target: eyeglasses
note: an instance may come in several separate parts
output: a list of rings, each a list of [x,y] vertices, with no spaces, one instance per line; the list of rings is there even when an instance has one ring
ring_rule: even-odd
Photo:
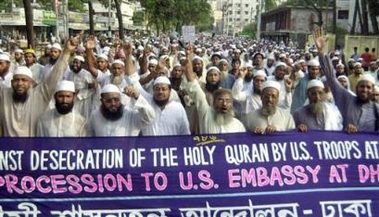
[[[223,99],[219,98],[218,100],[217,98],[217,103],[222,104],[228,104],[232,103],[232,99]]]

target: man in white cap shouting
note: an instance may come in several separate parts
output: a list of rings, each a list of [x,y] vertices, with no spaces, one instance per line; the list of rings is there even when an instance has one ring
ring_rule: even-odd
[[[189,124],[185,109],[181,103],[174,100],[170,97],[172,89],[170,80],[165,76],[159,76],[154,80],[153,89],[153,95],[145,96],[147,100],[152,106],[155,111],[156,116],[153,123],[142,129],[142,135],[146,136],[165,135],[190,135]]]
[[[185,67],[185,73],[188,83],[184,85],[185,90],[187,91],[190,97],[194,100],[197,111],[197,113],[192,114],[197,116],[188,118],[198,118],[199,124],[199,133],[203,134],[226,133],[246,132],[244,125],[239,120],[235,118],[233,103],[233,99],[231,91],[227,89],[219,89],[214,92],[214,98],[212,106],[208,105],[205,95],[203,91],[200,86],[199,82],[196,78],[196,74],[193,70],[192,62],[193,56],[193,47],[189,44],[186,49],[187,55],[187,59]]]
[[[112,84],[106,84],[101,90],[101,107],[95,110],[92,114],[88,121],[88,131],[90,136],[102,137],[117,136],[138,136],[142,128],[144,128],[153,123],[155,116],[154,110],[144,97],[139,94],[134,88],[126,88],[125,93],[132,99],[133,107],[131,108],[124,106],[121,102],[121,92],[119,88]]]
[[[84,117],[80,115],[77,111],[73,109],[74,106],[75,88],[74,82],[65,80],[63,80],[58,83],[54,96],[55,102],[55,108],[48,111],[43,114],[39,120],[37,126],[37,136],[42,137],[77,137],[86,136],[86,129],[85,125],[86,121]]]
[[[379,127],[379,115],[378,106],[370,100],[374,91],[375,80],[370,74],[361,75],[355,88],[356,92],[356,96],[351,94],[348,90],[341,86],[334,75],[332,66],[329,57],[324,54],[326,47],[326,43],[321,34],[315,34],[315,43],[318,49],[319,54],[319,58],[325,72],[326,77],[334,97],[335,103],[342,115],[344,122],[343,121],[344,129],[349,133],[354,133],[364,131],[378,131]]]
[[[324,85],[322,81],[316,79],[312,79],[308,84],[307,89],[307,93],[309,104],[300,108],[294,112],[293,116],[297,129],[301,132],[306,132],[309,130],[332,130],[337,131],[342,130],[343,126],[343,120],[341,114],[338,109],[335,105],[325,100],[325,94]]]
[[[275,81],[267,81],[263,83],[261,93],[262,107],[249,113],[247,116],[246,125],[247,129],[257,134],[271,134],[278,131],[286,131],[290,130],[295,129],[295,125],[292,117],[288,110],[283,109],[277,106],[279,101],[280,84]]]
[[[56,63],[56,65],[52,71],[41,84],[33,88],[32,85],[32,73],[28,67],[21,66],[16,69],[13,75],[12,84],[12,88],[4,88],[0,87],[0,118],[3,130],[4,136],[13,136],[22,137],[35,136],[36,134],[37,121],[46,109],[48,104],[54,93],[56,86],[63,76],[70,54],[75,51],[77,44],[77,39],[72,37],[67,42],[61,56]]]

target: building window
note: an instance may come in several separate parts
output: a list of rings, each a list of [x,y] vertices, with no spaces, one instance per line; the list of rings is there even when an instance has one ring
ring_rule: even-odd
[[[248,8],[249,6],[249,4],[245,4],[245,7]]]
[[[245,22],[248,23],[249,21],[249,19],[245,19]]]
[[[240,12],[240,11],[236,11],[236,12],[239,16]]]
[[[245,11],[245,15],[249,15],[249,11]]]
[[[349,11],[347,10],[339,10],[338,13],[338,19],[348,19],[349,17]]]

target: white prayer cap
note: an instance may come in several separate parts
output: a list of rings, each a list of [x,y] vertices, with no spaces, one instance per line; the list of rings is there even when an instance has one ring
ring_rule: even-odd
[[[18,48],[17,50],[16,48],[14,52],[16,53],[20,53],[23,54],[24,53],[22,49]]]
[[[49,43],[46,47],[46,48],[51,49],[52,45],[50,44]]]
[[[196,48],[195,52],[197,53],[202,52],[202,49],[200,48]]]
[[[156,84],[164,84],[171,85],[171,83],[169,79],[165,76],[161,76],[157,77],[154,81],[154,85],[153,83],[154,87]]]
[[[51,47],[51,49],[54,49],[52,48],[57,49],[61,51],[62,49],[60,44],[58,43],[54,43]]]
[[[9,55],[8,55],[4,53],[3,53],[1,54],[0,55],[0,60],[2,60],[10,62],[10,58]]]
[[[224,62],[228,64],[229,65],[228,61],[225,59],[221,59],[219,62],[219,63]]]
[[[198,56],[194,56],[192,61],[197,60],[197,59],[202,61],[203,63],[203,59],[202,58]]]
[[[304,59],[300,59],[296,62],[301,63],[305,63],[305,60]]]
[[[286,56],[286,54],[282,53],[279,55],[279,58],[285,58]]]
[[[207,71],[207,74],[214,70],[218,72],[219,73],[221,73],[219,69],[217,67],[213,66],[211,67],[209,67]]]
[[[125,66],[124,62],[122,60],[118,59],[117,59],[113,61],[111,65],[113,66],[115,64],[122,64],[120,65]]]
[[[376,65],[378,63],[376,61],[372,61],[371,60],[370,65]]]
[[[379,86],[377,84],[374,88],[374,90],[375,92],[379,92]]]
[[[153,58],[148,61],[148,65],[158,65],[158,61],[155,59]]]
[[[262,91],[267,88],[274,88],[278,90],[280,92],[281,87],[279,82],[275,81],[265,81],[262,85],[261,91],[262,89]]]
[[[351,58],[347,61],[350,62],[354,62],[356,61],[352,58]]]
[[[186,55],[185,52],[186,51],[180,51],[179,53],[184,56]]]
[[[353,65],[354,69],[356,67],[361,67],[363,65],[359,62],[355,62]]]
[[[335,51],[334,55],[335,55],[339,56],[340,54],[340,52],[339,51]]]
[[[212,58],[215,56],[219,57],[221,60],[222,56],[221,58],[221,53],[219,52],[215,52],[211,55],[211,59]]]
[[[167,55],[162,55],[162,57],[161,55],[159,59],[161,60],[165,60],[169,58],[169,56]]]
[[[99,60],[100,58],[105,60],[108,61],[108,56],[105,54],[99,54],[97,57]]]
[[[267,59],[270,60],[275,60],[275,56],[273,55],[268,55]]]
[[[16,75],[25,75],[31,78],[32,78],[32,72],[28,67],[24,66],[18,66],[15,70],[13,74],[13,78]]]
[[[316,67],[320,67],[320,62],[315,58],[311,59],[309,62],[308,60],[307,66]]]
[[[82,62],[85,62],[85,60],[83,56],[77,55],[73,58],[76,59]]]
[[[264,70],[258,70],[254,72],[253,77],[255,78],[257,76],[264,76],[266,79],[267,76]]]
[[[324,89],[324,85],[322,81],[317,79],[312,79],[312,80],[308,82],[307,89],[307,90],[314,87],[322,87],[320,88]]]
[[[281,61],[277,63],[275,67],[276,68],[280,66],[286,66],[284,67],[288,66],[283,62],[282,63]]]
[[[337,56],[333,56],[332,61],[339,61],[341,59]]]
[[[244,65],[246,66],[244,67],[249,68],[253,68],[253,65],[249,63],[248,63]]]
[[[75,86],[74,82],[66,80],[61,80],[63,81],[60,81],[56,87],[56,88],[55,92],[62,91],[67,91],[76,93],[75,92]]]
[[[340,66],[345,67],[343,63],[341,62],[340,62],[336,65],[337,67]]]
[[[336,78],[339,80],[340,79],[344,79],[348,80],[348,77],[345,75],[340,75]]]
[[[143,49],[144,51],[144,47],[140,45],[139,45],[137,49],[138,50],[142,51]]]
[[[178,62],[176,62],[173,67],[173,68],[177,67],[181,67],[182,65]]]
[[[362,74],[358,80],[358,84],[360,81],[366,81],[370,82],[375,85],[376,82],[374,77],[370,74],[363,74],[363,76]]]
[[[363,60],[363,58],[359,58],[358,57],[357,62],[362,62]]]
[[[119,89],[116,85],[112,84],[106,84],[101,90],[101,94],[108,93],[117,93],[121,94],[120,90]]]

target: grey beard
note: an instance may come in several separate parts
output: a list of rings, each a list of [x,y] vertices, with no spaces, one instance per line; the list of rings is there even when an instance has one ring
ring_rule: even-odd
[[[270,116],[276,113],[276,107],[262,107],[261,112],[262,115],[266,116]]]
[[[123,80],[123,76],[122,75],[118,75],[116,76],[112,75],[111,80],[111,84],[113,84],[117,86],[121,84]]]
[[[316,103],[311,103],[310,105],[310,109],[311,113],[315,114],[316,115],[321,115],[323,112],[324,106],[324,102],[318,102]]]
[[[219,125],[225,125],[231,123],[233,120],[235,115],[234,110],[231,110],[226,113],[223,113],[215,111],[215,122]]]

